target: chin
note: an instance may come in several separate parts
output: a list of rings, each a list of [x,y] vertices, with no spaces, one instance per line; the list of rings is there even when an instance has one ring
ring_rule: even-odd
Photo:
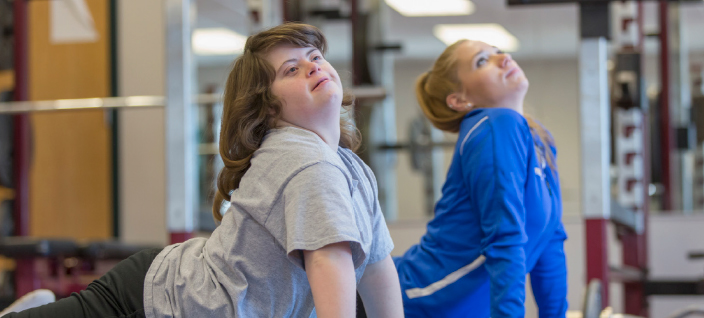
[[[323,103],[334,105],[336,105],[340,106],[342,102],[343,96],[342,92],[338,90],[331,90],[326,93],[321,97],[327,100]]]
[[[529,87],[529,83],[528,79],[524,77],[517,85],[518,90],[522,91],[525,93]]]

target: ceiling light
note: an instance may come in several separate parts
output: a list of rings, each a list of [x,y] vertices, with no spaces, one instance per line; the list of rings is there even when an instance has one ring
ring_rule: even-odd
[[[473,13],[475,9],[474,4],[468,0],[435,0],[431,1],[427,0],[385,0],[388,5],[402,15],[411,17],[426,16],[448,16],[469,15]]]
[[[466,39],[484,42],[497,47],[502,51],[513,52],[517,50],[519,46],[519,40],[511,34],[504,28],[500,25],[496,24],[458,24],[454,25],[446,24],[440,24],[435,26],[433,31],[434,35],[447,45],[450,45],[462,39]]]
[[[201,55],[229,55],[242,53],[247,37],[225,28],[212,28],[210,29],[198,29],[194,30],[192,38],[192,46],[195,53]]]

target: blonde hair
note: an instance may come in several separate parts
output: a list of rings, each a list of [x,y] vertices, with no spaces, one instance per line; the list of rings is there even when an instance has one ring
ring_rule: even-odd
[[[242,178],[251,165],[250,161],[255,151],[259,148],[266,133],[275,126],[281,112],[281,101],[271,93],[271,86],[275,78],[275,70],[264,57],[274,47],[285,43],[299,47],[315,47],[324,55],[327,47],[325,38],[320,30],[313,26],[299,23],[286,23],[250,36],[246,42],[243,54],[236,59],[227,79],[224,96],[224,103],[219,145],[219,150],[224,166],[217,178],[217,190],[215,194],[212,211],[214,219],[218,222],[222,220],[220,209],[224,200],[230,201],[232,191],[238,188]],[[342,117],[340,121],[341,132],[339,145],[354,151],[359,147],[361,139],[360,133],[351,121]],[[354,96],[344,93],[341,107],[348,111],[354,104]]]
[[[420,75],[416,81],[416,96],[421,109],[425,115],[436,128],[444,131],[458,133],[462,120],[469,111],[456,111],[448,106],[446,100],[447,96],[460,90],[461,84],[458,76],[457,57],[456,51],[459,46],[469,40],[461,40],[447,47],[434,63],[431,70]],[[542,142],[545,147],[546,161],[551,168],[556,171],[557,168],[554,156],[550,147],[554,146],[554,140],[548,131],[540,124],[528,115],[524,116],[530,128],[537,133]]]

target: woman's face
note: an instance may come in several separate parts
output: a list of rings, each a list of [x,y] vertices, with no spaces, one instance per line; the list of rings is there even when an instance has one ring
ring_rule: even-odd
[[[282,108],[280,121],[311,130],[328,125],[339,125],[340,111],[342,100],[342,86],[337,72],[323,57],[321,52],[313,47],[297,47],[290,45],[279,45],[274,48],[266,55],[266,59],[276,71],[276,75],[271,87],[272,93],[282,101]]]
[[[529,84],[527,79],[522,70],[509,54],[502,52],[497,48],[478,41],[466,41],[459,46],[456,51],[458,70],[458,78],[461,84],[461,94],[467,103],[481,107],[501,107],[514,108],[519,104],[522,110],[522,103]]]

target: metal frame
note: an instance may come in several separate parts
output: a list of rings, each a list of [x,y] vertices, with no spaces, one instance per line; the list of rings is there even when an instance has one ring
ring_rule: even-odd
[[[194,8],[193,0],[165,0],[166,24],[166,105],[165,112],[166,146],[165,150],[166,164],[166,221],[171,243],[176,243],[184,241],[192,237],[196,227],[197,217],[196,212],[198,187],[196,165],[197,161],[196,146],[196,114],[192,104],[193,84],[195,72],[193,63],[191,43],[192,23],[191,19]]]
[[[609,124],[610,120],[606,62],[607,58],[607,40],[603,37],[581,39],[579,64],[580,74],[580,116],[582,183],[582,209],[586,225],[587,271],[587,283],[596,278],[602,282],[602,306],[608,306],[609,298],[608,290],[609,278],[607,235],[607,225],[610,218],[610,182],[609,175],[610,155]]]

